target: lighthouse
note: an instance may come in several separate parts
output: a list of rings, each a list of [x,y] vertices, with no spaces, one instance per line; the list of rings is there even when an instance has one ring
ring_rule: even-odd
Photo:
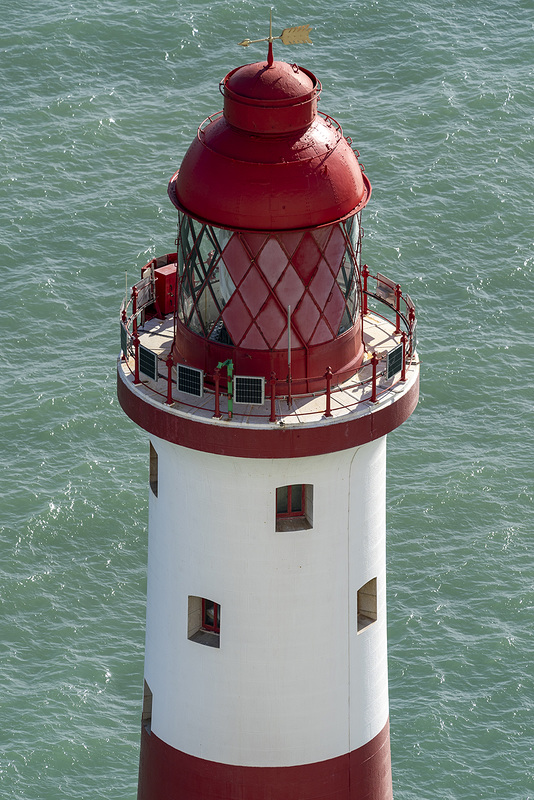
[[[273,59],[271,35],[267,59],[235,68],[219,83],[224,108],[202,122],[167,190],[178,217],[176,250],[148,262],[120,308],[121,351],[118,363],[118,396],[125,413],[149,435],[149,519],[146,640],[138,799],[156,800],[390,800],[392,793],[389,730],[386,618],[386,437],[409,417],[417,404],[419,380],[414,302],[385,267],[368,267],[362,258],[363,212],[372,190],[355,149],[333,117],[317,110],[321,84],[308,68]]]

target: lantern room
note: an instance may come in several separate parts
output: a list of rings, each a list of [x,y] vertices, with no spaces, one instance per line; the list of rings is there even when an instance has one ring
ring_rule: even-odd
[[[240,375],[290,375],[294,391],[308,391],[324,386],[324,371],[329,366],[339,382],[355,374],[363,359],[361,288],[361,210],[369,199],[371,188],[354,151],[333,118],[316,111],[321,85],[311,72],[296,65],[275,61],[245,65],[231,71],[219,85],[224,98],[224,110],[207,119],[201,126],[178,171],[169,182],[169,196],[178,210],[177,283],[173,360],[212,373],[217,364],[230,359]]]

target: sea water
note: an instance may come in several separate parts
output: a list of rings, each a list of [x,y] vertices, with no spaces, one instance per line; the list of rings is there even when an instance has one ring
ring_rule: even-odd
[[[146,437],[122,414],[115,396],[115,361],[119,347],[118,309],[126,287],[150,257],[174,251],[176,217],[165,190],[202,118],[222,108],[217,82],[236,65],[265,58],[264,43],[243,51],[236,42],[268,36],[268,7],[250,0],[202,2],[20,0],[2,4],[0,87],[0,234],[2,363],[1,398],[1,724],[0,795],[7,798],[125,800],[136,796],[144,643],[148,454]],[[374,192],[365,214],[364,258],[371,270],[395,278],[416,302],[422,371],[422,399],[412,418],[388,438],[388,625],[393,777],[396,800],[533,800],[533,752],[533,384],[533,1],[328,0],[314,7],[299,0],[274,7],[274,31],[309,22],[314,45],[275,46],[276,57],[309,67],[322,81],[321,110],[334,116],[359,150]]]

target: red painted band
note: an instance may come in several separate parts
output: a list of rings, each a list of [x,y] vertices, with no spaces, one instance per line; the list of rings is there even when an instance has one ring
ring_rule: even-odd
[[[217,763],[195,757],[174,749],[143,727],[141,741],[138,800],[392,800],[392,787],[388,722],[376,737],[353,752],[320,762],[287,767],[246,767]]]
[[[117,381],[117,392],[119,401],[126,414],[137,424],[150,433],[172,443],[200,451],[229,456],[252,458],[292,458],[323,454],[351,448],[380,438],[398,427],[411,415],[417,404],[419,393],[419,376],[407,392],[390,405],[357,418],[336,421],[314,427],[296,425],[286,426],[270,426],[260,430],[234,426],[225,422],[207,423],[171,413],[163,406],[155,406],[146,402],[130,388],[131,384],[124,381],[118,372]]]

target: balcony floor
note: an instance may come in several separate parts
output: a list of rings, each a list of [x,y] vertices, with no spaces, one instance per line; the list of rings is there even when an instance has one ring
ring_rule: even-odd
[[[370,312],[364,320],[364,341],[366,349],[366,359],[357,374],[340,386],[332,386],[331,397],[331,415],[328,419],[334,422],[347,415],[358,417],[366,415],[393,402],[410,389],[418,375],[419,367],[417,353],[407,366],[405,382],[400,382],[400,372],[388,380],[385,374],[385,355],[400,343],[400,336],[395,336],[393,323]],[[170,413],[195,417],[218,424],[244,425],[256,427],[275,425],[312,425],[325,422],[326,397],[324,392],[293,397],[290,407],[285,397],[278,397],[275,402],[276,412],[276,423],[270,422],[271,400],[267,396],[263,406],[239,404],[234,402],[232,420],[228,419],[228,399],[221,391],[220,400],[221,419],[215,418],[215,394],[207,389],[200,398],[179,391],[173,384],[173,405],[165,405],[165,409]],[[159,380],[154,381],[141,374],[141,384],[133,385],[134,358],[119,359],[119,373],[131,390],[139,394],[145,401],[164,406],[167,396],[167,368],[165,362],[170,352],[173,338],[173,315],[161,320],[154,317],[137,330],[141,344],[159,356]],[[372,367],[370,361],[373,352],[379,357],[377,387],[377,402],[371,402],[371,389]]]

